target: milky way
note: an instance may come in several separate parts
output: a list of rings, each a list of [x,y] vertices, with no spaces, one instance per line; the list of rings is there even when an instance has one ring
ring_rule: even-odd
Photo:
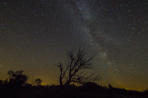
[[[107,34],[101,32],[97,30],[98,31],[92,30],[91,29],[90,25],[92,25],[95,18],[96,18],[94,10],[92,8],[96,2],[95,0],[91,2],[91,6],[90,3],[90,1],[86,0],[80,0],[82,1],[76,0],[74,1],[72,2],[74,2],[76,6],[74,8],[75,12],[76,10],[77,12],[80,16],[81,22],[82,20],[81,26],[80,26],[82,30],[81,32],[85,33],[83,34],[88,36],[86,37],[88,38],[86,38],[91,46],[94,47],[95,47],[95,50],[96,48],[98,52],[97,52],[99,57],[101,57],[98,59],[102,59],[99,61],[104,61],[103,66],[105,66],[108,77],[113,78],[117,78],[116,75],[119,75],[118,69],[116,65],[113,65],[109,58],[107,53],[105,47],[104,47],[100,44],[101,42],[101,40],[106,42],[110,43],[110,42],[114,44],[118,43],[119,42],[115,41],[116,40]],[[97,35],[98,37],[99,38],[95,37]],[[115,43],[111,42],[114,41]],[[100,41],[98,40],[101,39]],[[94,35],[95,33],[95,36]]]
[[[148,46],[146,44],[148,41],[146,37],[147,36],[148,36],[146,33],[147,29],[146,7],[147,3],[145,2],[127,1],[123,2],[121,1],[117,2],[113,2],[105,0],[106,1],[102,1],[92,0],[94,1],[86,0],[75,0],[76,5],[76,9],[80,15],[80,17],[82,21],[82,27],[84,34],[88,36],[87,39],[89,39],[90,44],[91,44],[97,48],[99,52],[99,55],[103,61],[104,59],[105,61],[104,65],[108,70],[109,68],[109,72],[110,76],[108,76],[115,79],[113,80],[119,80],[115,82],[117,82],[120,84],[125,85],[124,82],[127,82],[122,79],[123,72],[127,72],[132,76],[133,74],[134,78],[129,77],[127,78],[131,78],[128,80],[134,80],[138,77],[141,76],[143,77],[147,71],[148,70],[141,71],[143,70],[138,70],[137,67],[141,69],[139,64],[140,64],[144,63],[143,67],[144,65],[147,69],[147,64],[145,60],[148,56],[147,53],[148,51],[146,50]],[[105,26],[103,30],[102,27],[101,29],[102,25],[101,22]],[[94,4],[98,4],[97,6]]]

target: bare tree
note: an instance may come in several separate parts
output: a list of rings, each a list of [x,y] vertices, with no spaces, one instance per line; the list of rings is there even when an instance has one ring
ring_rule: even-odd
[[[94,80],[96,78],[95,75],[91,74],[87,72],[86,73],[86,69],[91,69],[91,68],[93,57],[89,57],[87,53],[86,53],[84,49],[77,49],[79,50],[75,52],[73,51],[68,52],[67,57],[65,64],[62,63],[58,64],[59,72],[60,70],[59,78],[59,82],[60,86],[64,86],[69,85],[72,83],[81,83],[81,84],[88,81]]]

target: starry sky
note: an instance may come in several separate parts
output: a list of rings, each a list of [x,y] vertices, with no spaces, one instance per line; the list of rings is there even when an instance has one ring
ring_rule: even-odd
[[[45,84],[57,84],[57,78],[58,72],[56,66],[56,64],[64,60],[64,56],[66,52],[71,49],[76,49],[79,47],[85,47],[92,55],[96,55],[93,66],[95,70],[93,71],[101,76],[100,84],[105,85],[109,83],[116,87],[131,89],[141,90],[148,89],[148,80],[147,76],[148,72],[148,16],[148,1],[144,0],[0,0],[0,78],[4,80],[7,76],[7,71],[11,69],[16,70],[22,69],[29,77],[31,82],[35,78],[41,78]]]

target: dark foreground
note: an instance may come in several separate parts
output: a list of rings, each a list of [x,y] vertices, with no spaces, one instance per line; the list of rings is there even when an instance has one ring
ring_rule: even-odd
[[[4,96],[0,98],[148,98],[148,91],[141,92],[133,91],[129,91],[122,89],[114,88],[112,87],[108,88],[99,86],[91,85],[86,85],[79,87],[72,86],[70,87],[49,86],[35,86],[27,85],[23,87],[15,87],[7,85],[8,86],[4,85],[0,87],[1,96]]]

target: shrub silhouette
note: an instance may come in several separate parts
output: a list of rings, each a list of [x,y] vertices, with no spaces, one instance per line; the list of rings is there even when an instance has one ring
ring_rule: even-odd
[[[38,79],[34,79],[36,80],[34,81],[36,85],[37,86],[41,86],[42,80],[40,78],[36,78]]]
[[[24,86],[28,78],[27,77],[25,74],[24,75],[22,70],[17,71],[13,71],[12,70],[8,71],[9,78],[8,83],[8,84],[12,86],[19,87]]]
[[[92,82],[88,82],[84,84],[83,83],[83,87],[87,87],[91,88],[98,87],[98,85],[96,83]]]

